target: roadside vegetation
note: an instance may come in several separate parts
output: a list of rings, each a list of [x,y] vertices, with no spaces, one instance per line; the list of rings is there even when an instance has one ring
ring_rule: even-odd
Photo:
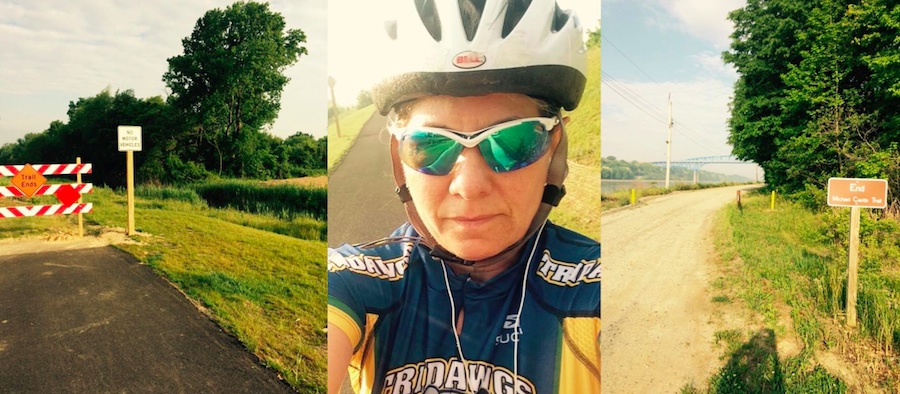
[[[600,81],[601,54],[599,43],[599,29],[588,34],[596,39],[589,40],[588,57],[588,72],[586,86],[580,105],[577,109],[568,114],[571,120],[567,127],[569,171],[565,184],[567,193],[558,207],[552,210],[549,219],[556,224],[569,228],[598,241],[601,235],[600,220],[601,208],[599,199],[601,166],[600,159],[601,128],[599,106],[601,100]]]
[[[745,6],[728,14],[735,25],[731,45],[722,58],[739,73],[730,107],[729,140],[736,157],[758,163],[765,170],[767,193],[773,190],[788,197],[770,211],[768,196],[756,195],[746,199],[742,207],[730,205],[720,215],[715,233],[723,270],[713,301],[724,308],[729,304],[752,311],[750,329],[725,330],[716,335],[731,360],[710,382],[709,392],[896,392],[900,384],[900,310],[900,201],[896,192],[900,187],[900,150],[897,143],[900,101],[896,27],[900,9],[884,0],[857,3],[840,0],[810,2],[749,0]],[[846,324],[849,208],[827,208],[824,189],[831,177],[885,179],[889,185],[888,210],[862,210],[856,328]]]
[[[234,208],[214,209],[192,188],[141,187],[136,194],[136,229],[140,234],[115,246],[133,255],[166,278],[194,300],[225,330],[235,336],[266,365],[274,369],[299,392],[324,392],[326,372],[325,297],[327,286],[325,275],[325,222],[306,212],[294,212],[286,218],[279,215],[292,209],[289,204],[272,208],[272,212],[254,213]],[[87,236],[106,237],[117,234],[124,238],[124,225],[127,216],[125,192],[101,187],[85,197],[85,201],[94,203],[94,212],[84,215]],[[0,219],[0,238],[30,237],[50,240],[71,238],[77,231],[76,217],[71,216]],[[32,199],[4,199],[4,206],[54,203],[54,197],[39,197]]]
[[[845,306],[848,255],[849,208],[810,209],[798,203],[778,200],[775,211],[770,210],[769,195],[755,194],[744,199],[742,206],[731,204],[721,212],[715,224],[715,241],[721,264],[721,275],[712,285],[714,302],[722,309],[749,310],[746,324],[730,323],[735,327],[717,332],[714,341],[721,345],[727,364],[709,380],[709,387],[703,390],[687,386],[682,392],[736,393],[753,392],[781,392],[828,393],[896,390],[900,381],[900,355],[897,345],[900,340],[900,294],[896,291],[900,286],[900,209],[865,210],[862,216],[858,300],[858,327],[847,327]]]
[[[733,186],[741,183],[723,182],[721,183],[677,184],[673,185],[668,189],[664,187],[637,187],[634,189],[635,193],[635,203],[639,203],[640,199],[644,197],[663,195],[678,191],[697,190],[712,188]],[[626,206],[631,204],[631,189],[620,190],[610,193],[601,194],[601,202],[603,210]]]
[[[342,159],[347,150],[350,148],[364,125],[375,112],[374,104],[369,103],[364,106],[354,109],[350,109],[340,112],[338,120],[341,127],[341,136],[337,137],[337,126],[331,117],[328,127],[329,142],[327,147],[328,151],[328,162],[327,167],[329,174],[333,169]]]

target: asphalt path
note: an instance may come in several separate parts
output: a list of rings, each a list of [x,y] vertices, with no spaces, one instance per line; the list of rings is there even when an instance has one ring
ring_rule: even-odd
[[[376,112],[364,125],[353,144],[341,162],[329,176],[328,211],[328,246],[333,247],[346,243],[357,243],[370,241],[387,236],[407,220],[405,211],[394,191],[395,187],[392,175],[389,150],[389,136],[384,129],[388,119]]]
[[[8,245],[0,245],[0,393],[291,393],[292,389],[258,361],[237,339],[225,333],[174,287],[132,256],[112,247],[96,247],[23,254]]]

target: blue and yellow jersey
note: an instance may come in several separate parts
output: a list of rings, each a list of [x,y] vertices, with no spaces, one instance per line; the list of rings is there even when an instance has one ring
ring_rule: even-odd
[[[535,240],[526,243],[522,258],[507,270],[484,283],[477,283],[448,269],[448,280],[457,311],[464,310],[459,340],[467,365],[460,359],[451,321],[451,308],[442,264],[432,259],[427,249],[412,243],[399,243],[364,249],[348,245],[329,250],[328,322],[346,332],[354,348],[350,369],[350,378],[356,392],[393,394],[412,393],[600,393],[600,246],[597,242],[548,222],[542,233],[529,268],[526,291],[518,329],[514,323],[520,306],[524,272]],[[395,232],[395,236],[418,236],[407,223]]]

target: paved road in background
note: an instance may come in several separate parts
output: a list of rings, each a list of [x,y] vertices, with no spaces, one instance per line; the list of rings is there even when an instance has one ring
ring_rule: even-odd
[[[709,284],[715,277],[715,268],[711,259],[713,251],[711,228],[714,214],[726,204],[736,199],[736,191],[753,187],[740,186],[676,193],[643,200],[638,206],[618,209],[603,214],[601,218],[603,252],[602,357],[610,362],[603,363],[602,378],[604,393],[676,393],[688,382],[700,388],[721,364],[713,347],[712,305]]]
[[[382,133],[387,121],[385,117],[376,112],[364,125],[354,143],[341,162],[329,176],[328,211],[328,245],[334,247],[344,243],[357,243],[370,241],[387,236],[407,220],[403,206],[395,194],[389,152],[389,137],[387,132]]]
[[[103,247],[25,254],[10,254],[14,248],[0,246],[0,392],[49,393],[69,392],[242,393],[291,393],[292,389],[258,361],[238,340],[226,334],[172,286],[130,255],[111,247]]]

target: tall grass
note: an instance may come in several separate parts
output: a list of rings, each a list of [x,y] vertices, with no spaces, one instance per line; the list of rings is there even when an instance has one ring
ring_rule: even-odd
[[[272,202],[244,204],[237,203],[229,204],[218,203],[223,208],[207,209],[210,204],[192,188],[165,186],[137,186],[135,192],[136,197],[141,198],[137,206],[149,209],[162,209],[201,212],[207,216],[243,226],[289,236],[300,239],[325,241],[327,237],[327,225],[325,221],[313,217],[305,212],[296,212],[296,207],[288,206],[276,206]],[[280,184],[274,185],[261,184],[253,185],[249,182],[238,181],[242,184],[247,184],[247,188],[271,189],[280,187],[282,193],[296,192],[298,190],[319,190],[324,188]],[[221,196],[229,190],[225,187],[218,191]],[[172,202],[184,203],[185,208]],[[301,197],[289,197],[298,199]]]
[[[568,138],[568,159],[579,164],[599,168],[601,164],[601,129],[600,114],[601,92],[600,84],[601,64],[601,51],[599,47],[588,48],[587,58],[588,64],[585,90],[578,108],[568,114],[571,120],[566,127]]]
[[[769,326],[775,327],[779,324],[775,312],[778,304],[790,307],[792,324],[808,350],[818,349],[841,353],[859,362],[860,354],[885,354],[866,359],[871,373],[885,387],[894,387],[900,379],[900,355],[894,346],[900,337],[900,242],[900,224],[894,220],[881,218],[878,212],[866,212],[862,217],[857,313],[858,330],[847,330],[844,324],[846,313],[849,209],[830,209],[822,211],[812,211],[789,201],[780,202],[775,211],[770,210],[767,196],[755,195],[745,199],[742,208],[732,204],[723,211],[724,223],[718,231],[727,235],[727,247],[718,247],[725,261],[737,261],[741,277],[733,283],[748,306],[763,316]]]
[[[190,187],[212,207],[226,207],[253,213],[269,214],[284,220],[293,220],[299,218],[306,217],[318,220],[325,220],[327,213],[327,189],[323,188],[306,187],[290,184],[265,185],[255,181],[235,180],[217,180],[194,185]]]
[[[142,185],[135,188],[135,196],[150,199],[180,201],[198,205],[205,205],[205,201],[199,196],[195,190],[189,188],[165,186]]]

